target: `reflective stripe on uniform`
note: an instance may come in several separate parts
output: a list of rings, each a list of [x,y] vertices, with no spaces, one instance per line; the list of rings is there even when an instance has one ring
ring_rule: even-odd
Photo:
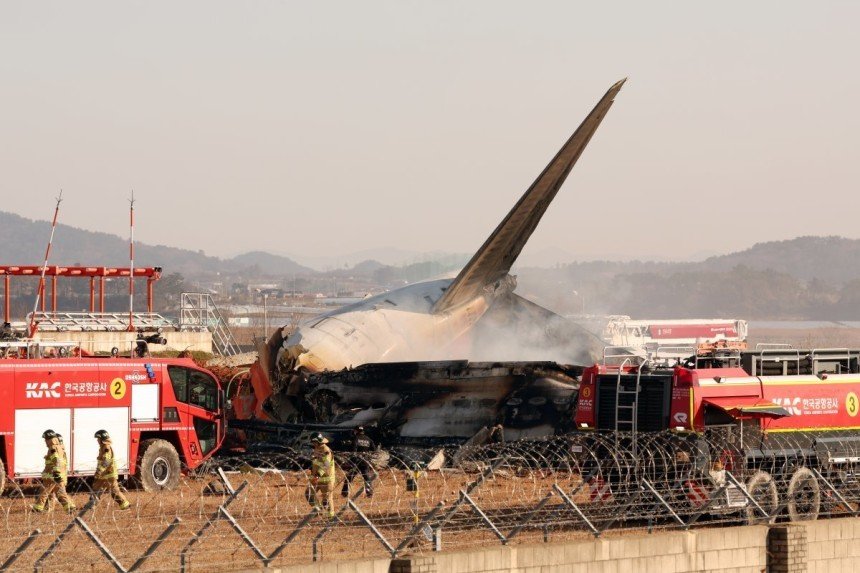
[[[54,479],[54,475],[58,473],[64,482],[67,478],[67,469],[65,459],[56,449],[52,449],[44,456],[45,464],[41,477],[44,479]]]
[[[118,478],[117,464],[112,449],[108,444],[100,448],[99,454],[97,461],[96,477],[100,479],[114,479]]]
[[[335,471],[333,455],[329,448],[325,448],[321,455],[314,454],[312,462],[312,468],[313,476],[317,478],[317,483],[321,484],[325,484],[333,482],[335,477]]]

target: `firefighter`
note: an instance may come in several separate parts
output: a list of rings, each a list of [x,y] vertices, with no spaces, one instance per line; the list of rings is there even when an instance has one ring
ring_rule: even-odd
[[[56,432],[56,439],[58,446],[58,452],[62,457],[66,468],[70,467],[69,466],[68,455],[65,446],[64,440],[62,435]]]
[[[365,431],[363,426],[357,426],[353,431],[353,436],[351,442],[351,453],[348,457],[348,462],[345,466],[345,480],[340,494],[344,497],[349,496],[350,483],[353,478],[359,474],[362,476],[365,495],[369,498],[373,496],[373,488],[372,484],[376,476],[369,458],[370,452],[374,451],[376,447],[372,439],[366,435]]]
[[[51,497],[55,496],[63,508],[68,512],[74,512],[76,508],[66,491],[68,466],[65,451],[61,444],[57,433],[49,429],[42,434],[49,452],[44,456],[45,464],[41,477],[42,481],[37,501],[32,507],[35,512],[43,512],[47,510],[47,506]]]
[[[335,468],[332,450],[327,445],[328,441],[322,434],[318,433],[311,440],[313,448],[311,483],[313,496],[312,502],[315,508],[319,508],[322,502],[322,508],[326,510],[329,518],[334,517],[333,502],[333,490],[335,478]]]
[[[497,424],[489,428],[488,440],[487,438],[488,443],[498,443],[503,444],[505,443],[504,432],[504,426],[501,424]]]
[[[413,517],[413,522],[417,524],[419,521],[419,504],[420,492],[419,479],[421,476],[421,466],[420,462],[414,461],[410,464],[411,471],[407,471],[406,484],[406,491],[413,493],[413,500],[411,510]]]
[[[118,474],[117,465],[110,437],[107,431],[103,429],[97,431],[94,435],[98,442],[99,446],[99,452],[97,460],[97,464],[93,487],[94,491],[101,491],[108,490],[112,498],[118,505],[120,510],[126,510],[132,507],[130,503],[121,492],[118,480]]]

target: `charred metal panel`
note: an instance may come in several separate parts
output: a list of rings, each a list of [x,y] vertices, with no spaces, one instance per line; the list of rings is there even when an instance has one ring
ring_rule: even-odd
[[[295,422],[331,424],[346,427],[360,425],[375,426],[385,441],[400,443],[419,443],[441,439],[456,442],[468,439],[484,427],[503,424],[505,439],[552,435],[569,429],[581,368],[548,362],[491,362],[441,361],[437,362],[410,362],[370,364],[342,371],[311,374],[304,381],[304,391],[296,397],[297,409],[303,416]]]

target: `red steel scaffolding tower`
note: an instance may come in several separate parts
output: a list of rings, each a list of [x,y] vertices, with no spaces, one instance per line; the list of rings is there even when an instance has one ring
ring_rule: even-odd
[[[161,278],[161,267],[93,267],[60,266],[51,265],[44,268],[46,277],[51,277],[51,312],[57,313],[57,281],[59,276],[77,278],[88,277],[90,281],[90,312],[105,312],[105,279],[112,277],[145,277],[147,281],[147,312],[153,313],[153,284]],[[4,281],[4,322],[10,322],[11,305],[10,286],[12,276],[40,277],[43,270],[43,266],[0,266],[0,274]],[[41,311],[46,312],[45,284],[40,282],[40,291]],[[96,309],[96,278],[99,283],[99,305]]]

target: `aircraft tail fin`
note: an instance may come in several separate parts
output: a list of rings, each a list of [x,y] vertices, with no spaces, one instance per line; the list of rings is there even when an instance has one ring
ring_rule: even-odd
[[[602,121],[627,78],[612,85],[607,92],[564,145],[459,274],[443,295],[434,305],[433,313],[444,312],[478,296],[484,289],[500,280],[507,274],[551,202]]]

